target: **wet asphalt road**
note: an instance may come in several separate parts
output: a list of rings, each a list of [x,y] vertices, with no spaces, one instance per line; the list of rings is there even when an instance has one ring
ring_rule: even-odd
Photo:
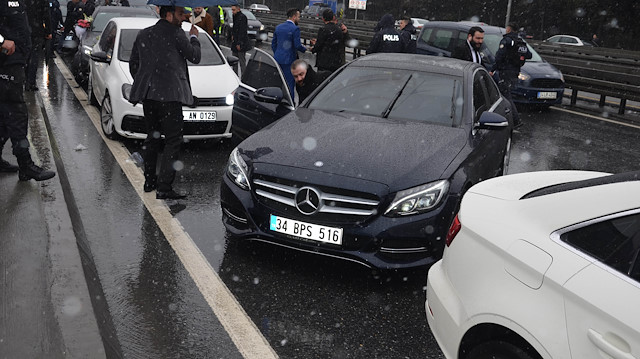
[[[229,141],[210,147],[191,142],[183,147],[184,168],[176,178],[175,187],[190,194],[187,200],[170,204],[170,209],[279,356],[283,358],[441,358],[442,354],[429,331],[424,312],[426,269],[381,273],[355,264],[257,244],[236,243],[228,239],[221,221],[219,185],[232,146]],[[43,81],[49,85],[42,93],[55,140],[59,148],[76,208],[76,233],[94,260],[96,273],[89,279],[110,354],[130,357],[234,358],[240,355],[136,194],[58,69],[52,66]],[[556,169],[575,169],[620,172],[639,169],[640,130],[554,110],[522,113],[525,125],[514,136],[510,167],[510,173]],[[130,152],[139,150],[141,142],[122,141]]]

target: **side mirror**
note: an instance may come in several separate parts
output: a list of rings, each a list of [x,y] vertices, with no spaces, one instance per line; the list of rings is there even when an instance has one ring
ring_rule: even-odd
[[[90,56],[91,56],[91,59],[97,62],[108,63],[110,63],[110,57],[103,51],[99,51],[95,52],[92,52]]]
[[[505,128],[509,126],[508,120],[504,117],[498,114],[491,112],[486,111],[481,114],[478,122],[476,127],[482,129],[498,129]]]
[[[238,63],[239,62],[239,58],[235,56],[231,55],[229,55],[225,57],[227,61],[231,67],[235,67]]]
[[[274,104],[278,104],[282,102],[283,98],[283,93],[281,89],[277,87],[267,87],[256,90],[255,95],[255,99],[260,102],[270,103]]]

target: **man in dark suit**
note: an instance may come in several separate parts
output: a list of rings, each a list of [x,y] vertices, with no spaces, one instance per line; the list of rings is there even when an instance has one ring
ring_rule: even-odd
[[[297,24],[300,18],[300,12],[297,8],[292,8],[287,11],[288,20],[281,24],[275,28],[271,45],[274,54],[274,58],[281,68],[286,80],[292,99],[294,98],[295,81],[291,73],[290,66],[297,58],[297,51],[306,52],[307,48],[300,43],[300,29]]]
[[[318,30],[317,40],[312,40],[312,52],[316,54],[316,66],[319,71],[330,71],[332,72],[338,69],[342,64],[340,53],[343,48],[340,47],[344,35],[342,30],[333,20],[335,16],[331,9],[326,9],[323,13],[323,21],[325,25]]]
[[[316,72],[302,59],[298,59],[291,64],[291,71],[296,82],[296,90],[299,96],[299,103],[301,103],[325,80],[331,75],[332,71],[320,71]]]
[[[231,49],[234,56],[238,57],[241,70],[241,73],[244,73],[246,66],[245,52],[249,50],[251,46],[248,35],[248,22],[247,17],[243,14],[239,5],[236,4],[231,7],[233,15],[233,26],[231,30],[232,36],[232,44]]]
[[[484,37],[484,30],[478,26],[474,26],[469,29],[466,42],[461,45],[457,47],[452,53],[452,57],[463,60],[470,61],[480,64],[482,64],[482,58],[480,54],[480,49],[483,43]]]
[[[134,79],[129,101],[135,104],[142,101],[147,132],[147,136],[144,142],[143,152],[145,180],[144,191],[150,192],[157,188],[156,199],[178,199],[186,197],[174,191],[172,187],[181,144],[183,140],[183,121],[182,104],[191,105],[193,101],[186,60],[196,64],[200,62],[201,56],[200,44],[197,38],[198,30],[192,25],[188,39],[181,27],[184,16],[183,7],[160,6],[160,20],[154,25],[139,32],[133,46],[130,62],[130,71]],[[156,175],[156,163],[162,140],[161,135],[165,135],[165,144],[161,162],[159,176]]]

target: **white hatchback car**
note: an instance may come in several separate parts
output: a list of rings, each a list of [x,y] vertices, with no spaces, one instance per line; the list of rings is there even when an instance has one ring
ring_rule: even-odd
[[[575,36],[569,35],[557,35],[550,37],[543,41],[549,43],[565,45],[578,46],[594,46],[589,40],[585,40]]]
[[[477,359],[482,358],[512,359],[551,358],[559,359],[640,358],[640,171],[615,175],[583,171],[551,171],[510,175],[487,180],[470,188],[463,198],[460,210],[449,231],[443,258],[429,269],[427,285],[426,315],[432,332],[447,358]]]
[[[255,12],[264,12],[269,13],[271,12],[270,8],[266,5],[262,4],[252,4],[251,6],[250,4],[249,10]]]
[[[132,105],[125,97],[125,92],[129,90],[133,80],[129,70],[129,60],[135,39],[139,31],[155,24],[158,19],[136,18],[114,18],[107,24],[98,42],[94,47],[91,55],[88,91],[92,103],[101,105],[101,127],[107,137],[114,139],[120,136],[141,139],[147,137],[142,104]],[[200,63],[196,65],[188,63],[189,76],[193,95],[197,98],[194,106],[183,106],[184,124],[183,134],[186,140],[226,138],[231,137],[232,114],[235,90],[239,87],[240,81],[218,46],[202,29],[198,28],[202,54]],[[188,33],[191,25],[184,22],[182,28]]]

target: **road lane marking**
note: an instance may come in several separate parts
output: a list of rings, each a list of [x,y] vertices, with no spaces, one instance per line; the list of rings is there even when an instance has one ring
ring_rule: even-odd
[[[573,114],[603,121],[633,128],[640,129],[640,126],[632,124],[619,121],[613,120],[607,118],[583,113],[563,108],[553,106],[549,108],[551,109],[569,113]]]
[[[90,105],[86,93],[75,81],[72,75],[62,60],[58,56],[54,61],[104,141],[131,183],[149,212],[197,286],[218,319],[221,323],[244,358],[253,359],[278,358],[276,353],[210,264],[178,220],[172,216],[164,200],[156,200],[154,192],[145,193],[143,189],[144,179],[143,173],[130,158],[130,154],[127,148],[121,143],[106,138],[101,128],[99,111],[94,107]]]

